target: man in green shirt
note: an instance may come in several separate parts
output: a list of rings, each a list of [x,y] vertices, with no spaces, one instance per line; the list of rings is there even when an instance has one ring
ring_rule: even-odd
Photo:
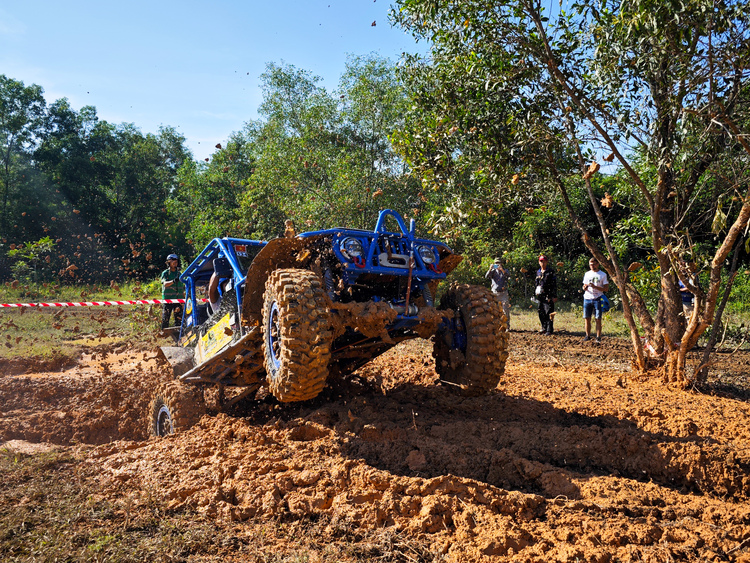
[[[181,273],[179,270],[179,257],[175,254],[170,254],[167,258],[166,262],[169,267],[161,273],[160,277],[162,285],[162,299],[179,299],[184,297],[184,288],[179,279]],[[164,303],[162,306],[162,319],[161,326],[163,330],[169,326],[170,317],[174,314],[174,326],[180,325],[182,321],[182,304],[178,303]]]

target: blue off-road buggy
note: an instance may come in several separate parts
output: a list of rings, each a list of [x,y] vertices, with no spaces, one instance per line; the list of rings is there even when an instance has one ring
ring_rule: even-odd
[[[265,242],[231,238],[213,239],[180,276],[186,288],[186,304],[177,346],[161,349],[174,371],[175,379],[158,389],[150,405],[149,422],[153,435],[164,435],[190,426],[205,412],[204,391],[207,386],[217,386],[219,403],[225,407],[255,393],[263,385],[281,402],[301,401],[314,398],[322,391],[328,378],[346,375],[405,339],[433,338],[436,369],[442,381],[472,395],[489,391],[497,385],[506,365],[508,337],[505,318],[496,297],[484,287],[452,284],[436,307],[434,300],[439,282],[463,259],[442,243],[416,237],[413,219],[408,230],[401,216],[393,210],[382,210],[373,231],[338,228],[293,235]],[[213,313],[205,300],[212,275],[218,278],[222,296],[218,310]]]

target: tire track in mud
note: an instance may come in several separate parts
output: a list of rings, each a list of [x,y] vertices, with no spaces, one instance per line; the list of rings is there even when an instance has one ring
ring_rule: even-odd
[[[222,415],[204,418],[196,427],[181,435],[138,443],[115,443],[97,448],[91,455],[91,463],[100,468],[104,494],[138,503],[138,495],[161,494],[167,510],[196,509],[229,525],[251,519],[291,521],[312,519],[325,525],[325,534],[346,534],[345,530],[373,530],[387,528],[429,542],[437,553],[449,554],[451,561],[480,561],[484,556],[505,557],[510,561],[597,561],[630,560],[663,561],[667,555],[682,560],[709,560],[740,545],[750,534],[750,509],[745,502],[733,503],[615,476],[589,475],[577,482],[579,499],[502,488],[464,475],[447,473],[432,476],[422,450],[407,451],[413,444],[408,439],[409,429],[375,427],[353,412],[379,408],[370,395],[362,396],[361,404],[344,394],[341,403],[308,409],[270,409],[275,415],[262,422]],[[379,464],[352,454],[351,441],[378,439],[381,435],[394,446]]]
[[[340,451],[336,431],[310,419],[330,418],[332,413],[324,407],[322,412],[315,410],[305,418],[285,422],[277,418],[260,426],[224,415],[204,419],[194,428],[182,436],[140,443],[127,448],[118,443],[99,447],[91,453],[90,462],[101,470],[103,493],[114,498],[126,498],[137,506],[142,491],[160,491],[167,510],[195,509],[230,525],[252,519],[319,522],[326,537],[347,537],[355,530],[359,533],[387,528],[427,543],[436,554],[471,552],[470,561],[477,561],[475,541],[467,541],[459,548],[454,546],[456,529],[465,534],[484,536],[485,532],[470,532],[485,518],[492,519],[491,525],[498,539],[479,539],[480,549],[497,554],[511,552],[539,543],[530,533],[517,527],[517,522],[529,522],[543,516],[545,500],[539,496],[504,490],[453,475],[427,478],[401,476],[368,465],[365,460],[349,458]],[[541,542],[549,550],[551,545]]]
[[[646,431],[633,421],[603,411],[586,414],[571,412],[527,396],[511,396],[499,390],[488,396],[468,399],[437,385],[433,366],[426,352],[420,361],[410,361],[384,382],[382,361],[361,369],[358,377],[371,382],[359,387],[351,383],[338,382],[313,404],[325,404],[315,415],[324,417],[341,441],[342,454],[366,460],[372,466],[400,474],[434,477],[451,474],[484,482],[495,486],[551,496],[579,497],[579,481],[588,475],[614,474],[641,481],[651,480],[669,488],[741,499],[747,498],[750,491],[748,454],[708,436],[698,436],[695,422],[683,420],[673,433]],[[144,362],[148,354],[141,354],[141,362],[123,363],[128,368],[113,374],[105,353],[95,369],[61,377],[26,377],[0,378],[0,440],[22,439],[33,442],[100,444],[120,439],[143,439],[149,436],[144,421],[153,384],[165,376],[155,365]],[[301,406],[275,407],[282,416],[291,416],[310,407]],[[250,403],[245,414],[256,416]],[[649,408],[639,408],[636,412],[650,414]],[[404,370],[411,382],[403,383]]]

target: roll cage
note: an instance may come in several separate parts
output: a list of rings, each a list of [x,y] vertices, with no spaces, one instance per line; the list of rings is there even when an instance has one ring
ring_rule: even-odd
[[[222,273],[223,279],[229,280],[225,290],[228,294],[233,289],[237,290],[232,293],[237,302],[237,310],[241,309],[243,290],[248,268],[253,259],[267,243],[263,241],[225,237],[213,239],[185,270],[180,277],[186,288],[186,301],[182,326],[183,330],[198,326],[204,322],[208,317],[207,303],[201,300],[208,295],[198,295],[201,289],[207,294],[207,287],[214,270],[214,261],[220,258],[224,258],[226,267]]]

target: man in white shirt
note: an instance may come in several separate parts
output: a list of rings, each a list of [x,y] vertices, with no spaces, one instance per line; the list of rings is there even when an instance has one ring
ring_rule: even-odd
[[[607,291],[609,286],[607,275],[604,271],[600,270],[598,261],[593,258],[589,261],[590,270],[585,273],[583,280],[584,299],[583,310],[583,314],[585,322],[585,336],[584,341],[589,341],[591,338],[591,315],[594,314],[596,321],[596,342],[601,343],[602,323],[602,310],[601,297]]]

